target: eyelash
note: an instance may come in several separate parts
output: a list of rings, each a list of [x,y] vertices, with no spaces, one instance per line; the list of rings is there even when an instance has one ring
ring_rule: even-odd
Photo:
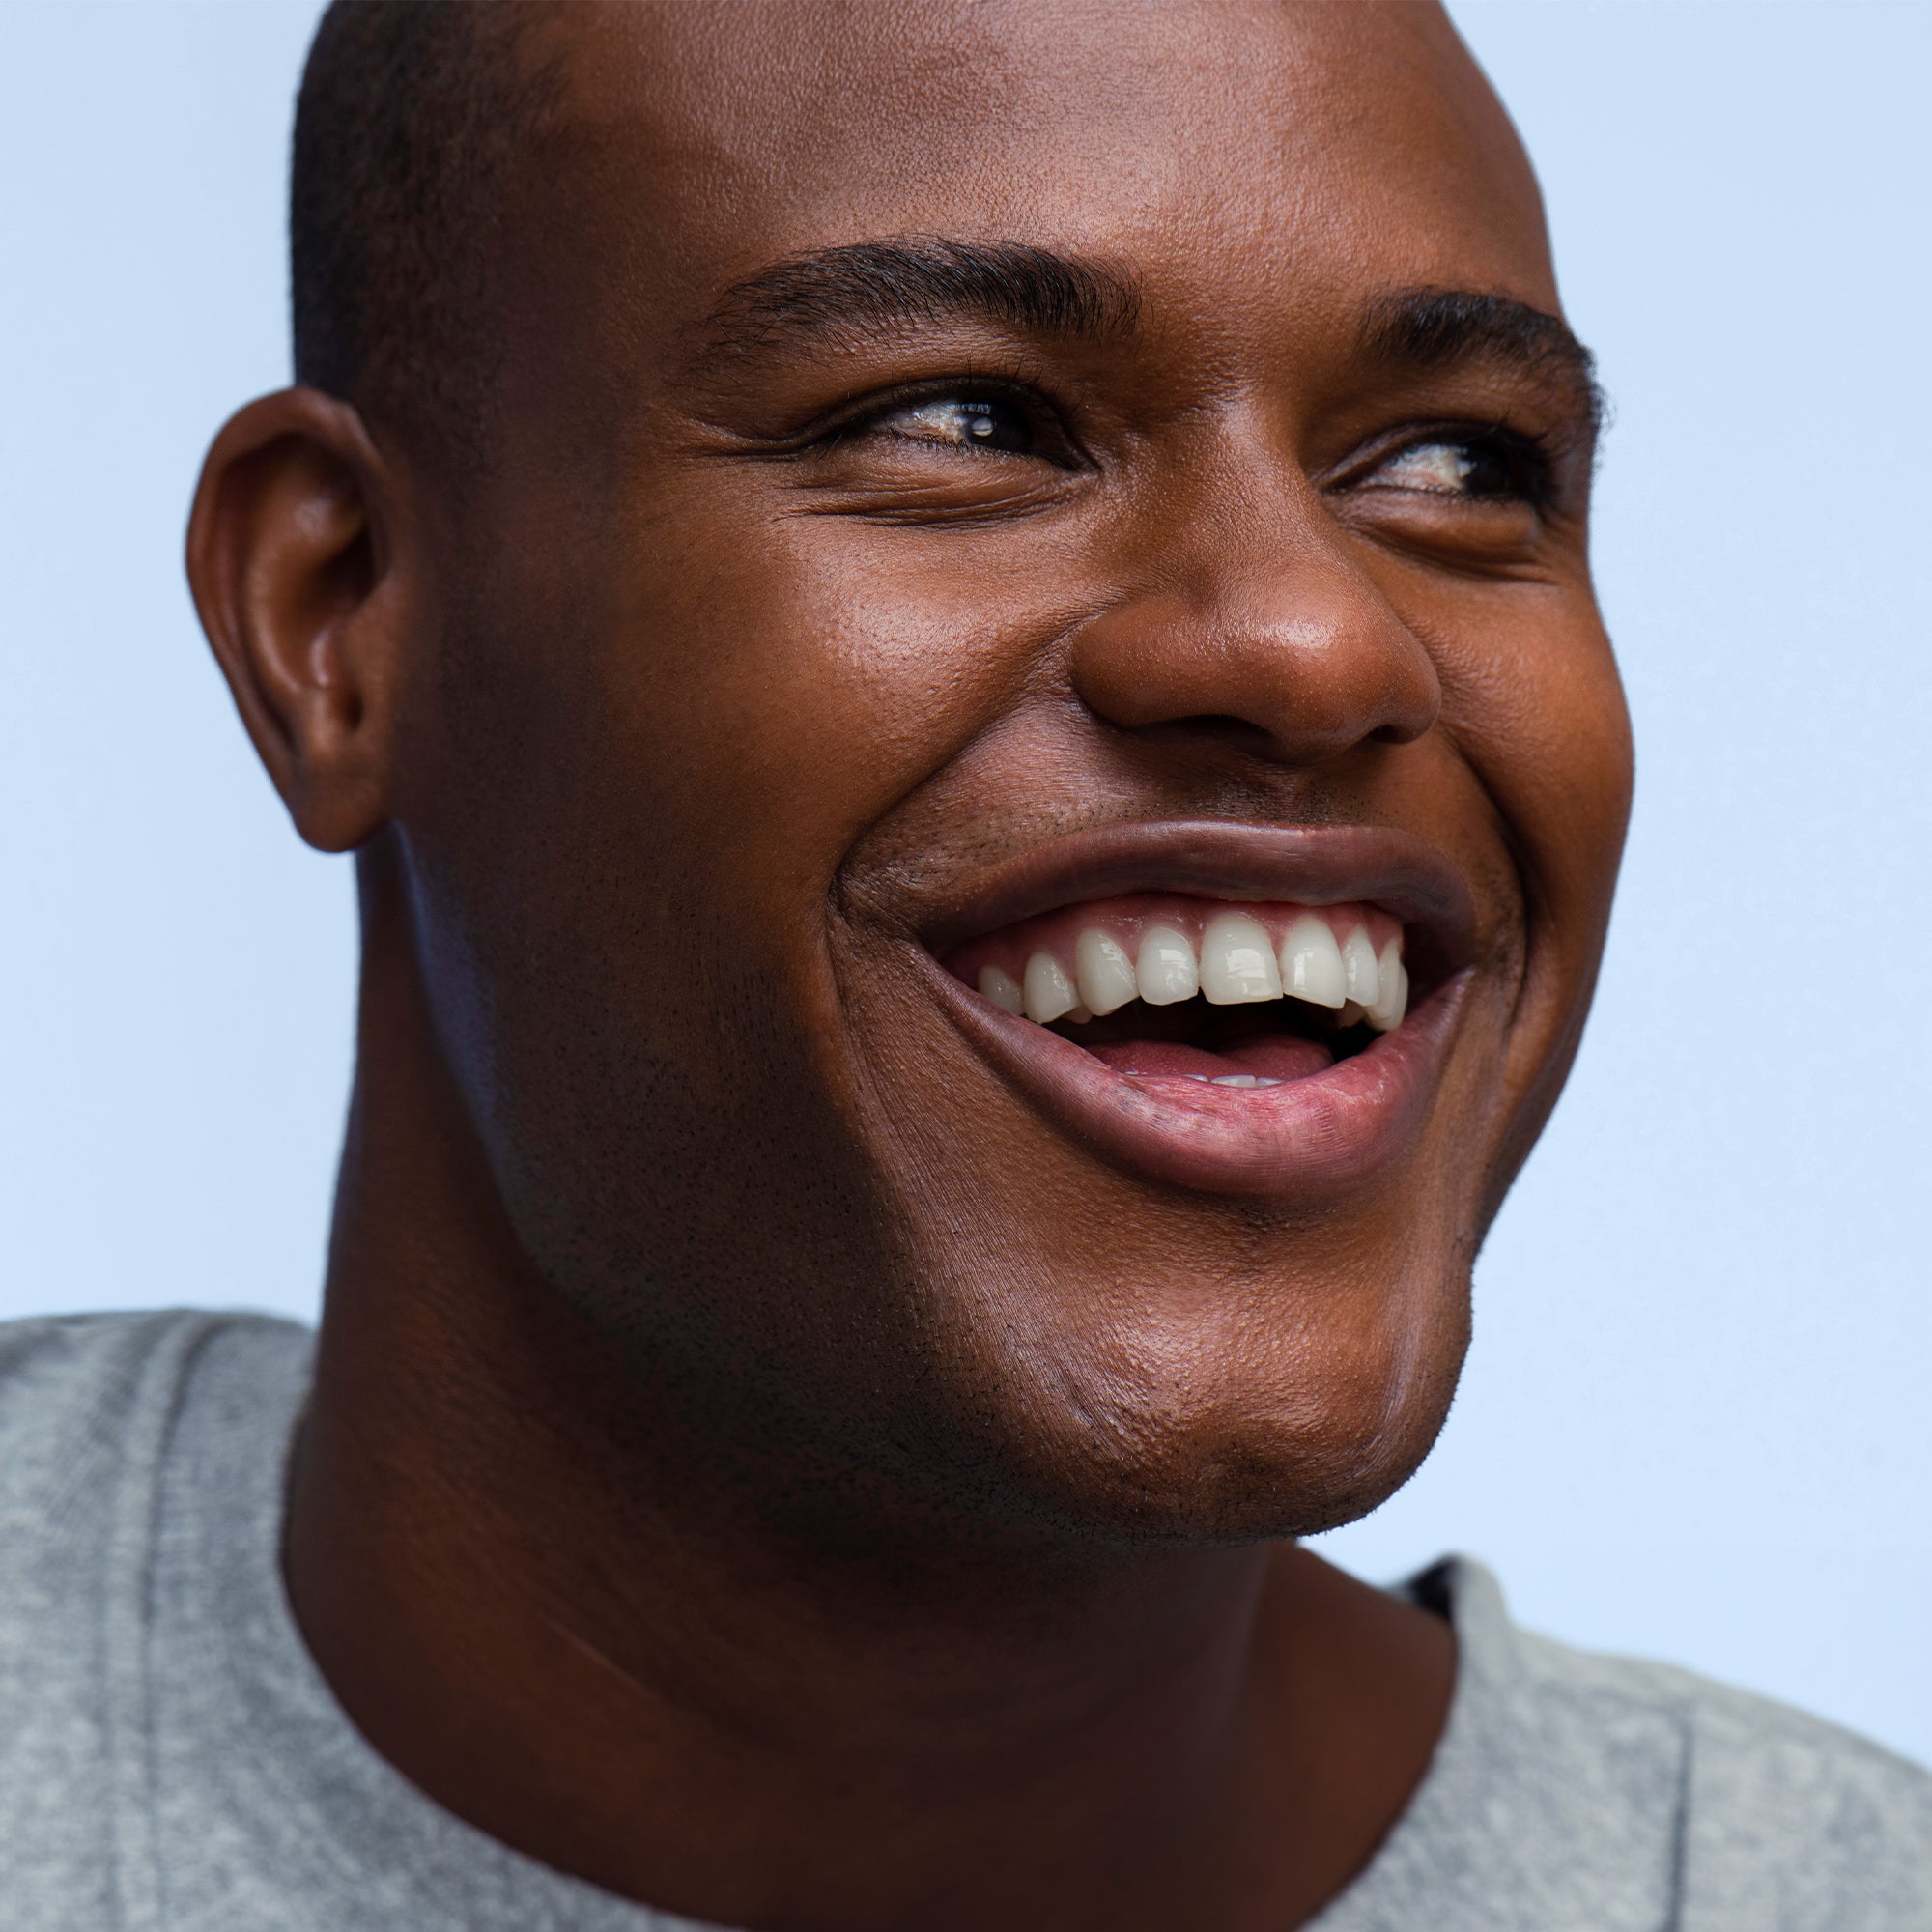
[[[926,384],[867,405],[810,439],[810,446],[829,450],[845,441],[879,430],[893,417],[935,404],[1004,405],[1023,417],[1041,446],[1033,452],[1065,469],[1089,468],[1088,461],[1060,413],[1047,399],[1026,385],[995,380],[980,379]],[[938,446],[937,440],[906,438]]]
[[[1463,423],[1434,425],[1378,453],[1367,465],[1356,468],[1350,480],[1357,487],[1375,487],[1377,477],[1400,460],[1438,446],[1465,453],[1472,469],[1486,458],[1501,462],[1507,477],[1502,488],[1471,491],[1460,500],[1476,502],[1521,501],[1538,510],[1550,508],[1556,494],[1556,454],[1548,438],[1497,424],[1475,426]],[[1408,485],[1419,494],[1437,494],[1454,498],[1454,491],[1434,492]]]
[[[1438,445],[1465,453],[1472,469],[1488,458],[1502,464],[1507,480],[1502,488],[1457,493],[1405,485],[1419,495],[1438,494],[1446,499],[1471,503],[1521,502],[1540,512],[1552,507],[1556,495],[1557,453],[1549,438],[1498,423],[1473,425],[1465,421],[1438,423],[1415,430],[1353,467],[1343,487],[1374,487],[1376,477],[1401,459]],[[1030,451],[1066,470],[1088,467],[1089,460],[1053,404],[1030,386],[1008,381],[980,379],[925,384],[872,403],[809,439],[808,445],[827,450],[882,428],[892,417],[934,404],[1002,404],[1023,416],[1036,436],[1051,446]],[[938,439],[906,438],[940,448]]]

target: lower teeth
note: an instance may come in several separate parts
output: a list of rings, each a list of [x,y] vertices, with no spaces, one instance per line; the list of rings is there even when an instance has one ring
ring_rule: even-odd
[[[1210,1076],[1201,1073],[1186,1073],[1180,1076],[1205,1084],[1213,1084],[1236,1088],[1271,1087],[1285,1083],[1279,1079],[1249,1074],[1235,1074],[1224,1076]]]

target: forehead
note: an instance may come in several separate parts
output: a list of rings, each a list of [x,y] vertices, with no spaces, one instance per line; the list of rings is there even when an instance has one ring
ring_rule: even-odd
[[[700,300],[775,258],[880,236],[921,234],[1024,242],[1127,262],[1158,299],[1294,309],[1396,285],[1475,286],[1555,308],[1537,186],[1506,117],[1438,8],[1398,0],[1205,1],[1089,0],[733,0],[725,6],[619,2],[561,8],[545,35],[562,72],[567,152],[595,159],[587,213],[605,244],[628,237],[647,253],[658,292]]]

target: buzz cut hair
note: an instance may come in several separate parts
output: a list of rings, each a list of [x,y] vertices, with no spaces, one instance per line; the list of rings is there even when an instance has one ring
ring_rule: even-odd
[[[540,0],[330,0],[311,43],[297,101],[290,185],[291,298],[295,380],[355,405],[376,434],[386,430],[439,457],[474,457],[487,440],[494,384],[502,354],[498,270],[512,212],[517,166],[561,92],[557,74],[527,58],[526,26],[544,10]]]

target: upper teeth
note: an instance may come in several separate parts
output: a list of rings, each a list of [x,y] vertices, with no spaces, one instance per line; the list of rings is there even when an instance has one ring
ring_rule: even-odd
[[[1081,1003],[1096,1015],[1105,1015],[1141,994],[1135,963],[1117,940],[1094,927],[1080,932],[1075,945],[1075,963]]]
[[[1023,985],[1023,1005],[1027,1016],[1043,1023],[1061,1018],[1081,1002],[1073,981],[1052,954],[1044,951],[1037,951],[1028,958]]]
[[[1201,949],[1201,989],[1208,1003],[1222,1005],[1265,1001],[1282,997],[1283,981],[1272,941],[1258,921],[1244,913],[1227,912],[1215,916],[1204,933]]]
[[[1399,932],[1387,939],[1378,952],[1360,914],[1342,922],[1346,936],[1339,940],[1330,920],[1311,910],[1294,914],[1278,943],[1257,916],[1230,909],[1208,918],[1198,947],[1178,924],[1156,920],[1128,941],[1097,925],[1081,928],[1073,941],[1071,970],[1047,948],[1031,951],[1019,980],[997,965],[983,965],[978,975],[978,991],[1002,1009],[1040,1023],[1110,1013],[1136,998],[1157,1007],[1203,995],[1210,1004],[1229,1005],[1292,997],[1340,1011],[1345,1024],[1360,1017],[1381,1032],[1397,1026],[1406,1013],[1408,986]]]
[[[1149,1005],[1166,1005],[1192,998],[1199,989],[1200,978],[1195,949],[1187,936],[1170,925],[1151,925],[1142,936],[1136,967],[1139,995]]]

